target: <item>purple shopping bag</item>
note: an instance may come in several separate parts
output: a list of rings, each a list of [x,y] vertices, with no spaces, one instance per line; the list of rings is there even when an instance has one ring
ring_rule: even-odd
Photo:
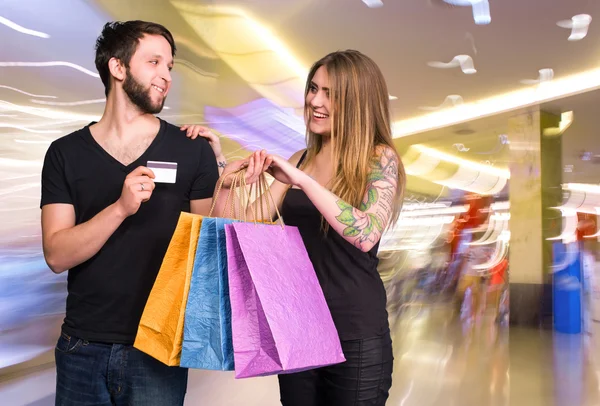
[[[345,362],[338,334],[313,267],[297,227],[248,223],[233,223],[225,226],[228,261],[228,270],[232,319],[232,330],[236,378],[243,378],[295,372]]]

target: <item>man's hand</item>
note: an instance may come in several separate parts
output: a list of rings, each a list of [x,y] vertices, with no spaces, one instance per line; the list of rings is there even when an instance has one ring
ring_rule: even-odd
[[[153,180],[155,177],[154,173],[148,168],[141,166],[131,172],[126,178],[123,187],[121,196],[117,202],[117,206],[121,209],[126,216],[130,216],[136,213],[143,202],[145,202],[149,200],[155,187],[155,184]]]

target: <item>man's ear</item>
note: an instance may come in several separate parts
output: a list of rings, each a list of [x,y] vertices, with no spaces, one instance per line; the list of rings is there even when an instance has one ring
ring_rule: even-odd
[[[126,75],[126,69],[123,63],[118,59],[114,57],[113,57],[109,60],[108,65],[110,73],[114,78],[115,79],[119,81],[123,81],[125,79]]]

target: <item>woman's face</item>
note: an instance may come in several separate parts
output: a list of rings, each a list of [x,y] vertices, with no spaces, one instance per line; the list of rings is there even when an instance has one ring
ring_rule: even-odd
[[[331,107],[329,95],[329,80],[327,71],[325,67],[321,66],[317,70],[311,81],[308,92],[306,96],[306,106],[305,104],[307,124],[311,132],[324,136],[329,136],[331,133],[331,121],[330,119]]]

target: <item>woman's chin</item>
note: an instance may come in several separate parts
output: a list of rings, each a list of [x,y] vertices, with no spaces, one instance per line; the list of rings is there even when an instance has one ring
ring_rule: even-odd
[[[310,125],[309,128],[312,133],[319,135],[323,137],[329,137],[331,133],[329,129],[326,129],[320,126],[318,126]]]

